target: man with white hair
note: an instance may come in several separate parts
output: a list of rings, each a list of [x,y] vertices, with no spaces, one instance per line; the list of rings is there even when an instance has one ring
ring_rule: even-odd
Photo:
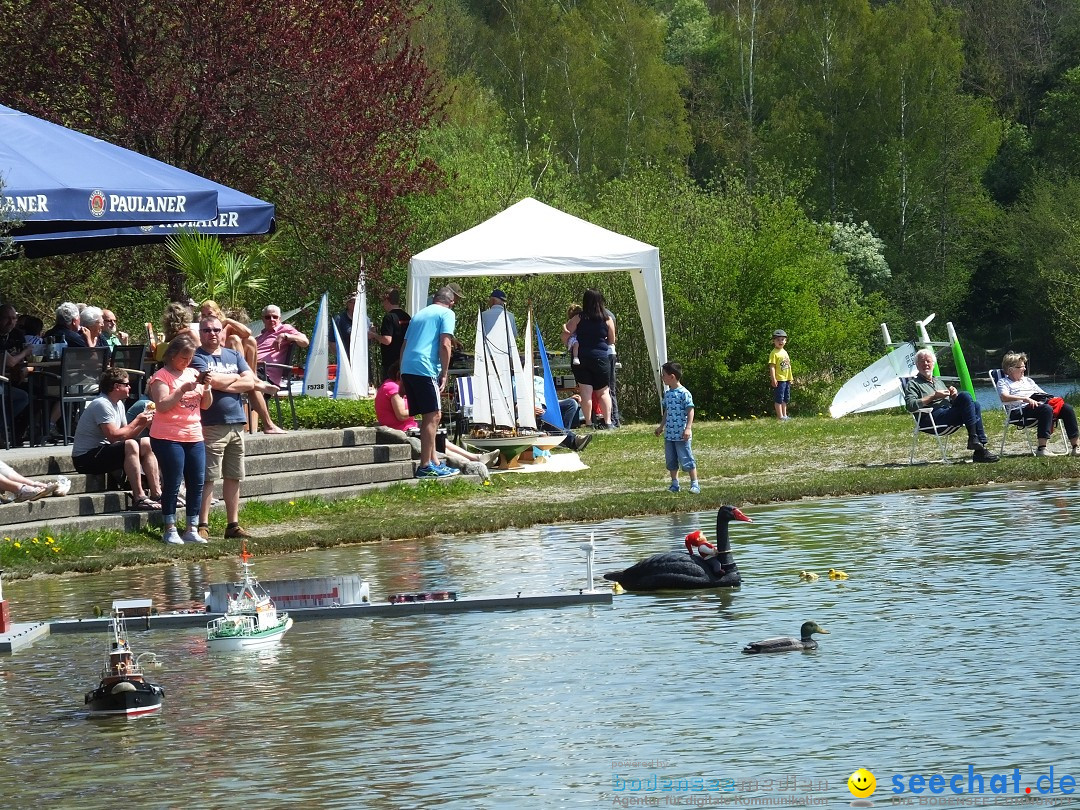
[[[997,462],[999,458],[987,448],[987,439],[981,415],[981,406],[966,392],[960,392],[953,386],[947,386],[940,378],[933,375],[936,358],[931,349],[925,348],[917,352],[915,358],[917,373],[905,387],[905,405],[908,411],[913,413],[922,408],[931,407],[933,422],[938,426],[953,426],[964,424],[968,433],[968,449],[973,451],[973,461],[987,463]],[[925,426],[930,427],[929,419]]]
[[[309,344],[309,338],[291,325],[282,322],[280,308],[275,305],[269,305],[262,310],[263,330],[256,339],[258,362],[283,365],[289,356],[293,346],[305,349]],[[279,369],[268,366],[265,372],[266,379],[280,386],[282,374]]]
[[[102,329],[101,334],[109,348],[115,348],[120,345],[129,345],[129,334],[123,331],[119,330],[117,317],[114,312],[108,309],[102,309]]]
[[[86,306],[81,311],[79,317],[82,332],[90,347],[109,348],[109,344],[103,336],[103,310],[95,306]]]
[[[56,322],[53,328],[46,332],[44,336],[46,343],[50,337],[57,343],[64,342],[69,346],[85,348],[89,345],[85,337],[80,331],[80,312],[78,306],[72,302],[64,302],[56,308]]]

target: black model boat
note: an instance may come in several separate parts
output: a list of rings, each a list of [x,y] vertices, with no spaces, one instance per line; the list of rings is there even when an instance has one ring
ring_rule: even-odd
[[[152,713],[160,710],[164,693],[163,687],[145,680],[138,658],[133,654],[127,641],[126,627],[122,611],[114,608],[110,623],[110,643],[99,686],[85,694],[85,704],[91,717],[112,716],[122,716],[133,717]]]

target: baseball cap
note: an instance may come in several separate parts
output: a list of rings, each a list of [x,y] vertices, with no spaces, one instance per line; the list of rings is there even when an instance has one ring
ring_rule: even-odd
[[[507,298],[506,293],[499,289],[494,289],[489,297],[499,299],[505,302]]]
[[[781,329],[776,329],[772,334],[772,338],[781,337],[787,337],[787,333]]]
[[[451,283],[445,286],[452,292],[457,300],[462,300],[464,297],[461,287],[456,283]]]

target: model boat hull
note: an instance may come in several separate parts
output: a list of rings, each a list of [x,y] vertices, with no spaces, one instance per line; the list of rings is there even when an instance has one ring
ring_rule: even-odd
[[[213,635],[209,635],[207,641],[209,649],[213,651],[231,651],[260,649],[274,646],[280,643],[284,635],[292,626],[294,621],[290,618],[286,618],[283,622],[275,627],[252,633],[229,634],[225,632],[220,632]]]
[[[143,681],[124,680],[115,683],[103,684],[85,695],[85,704],[90,717],[115,716],[133,717],[157,712],[161,709],[164,690],[156,684]]]

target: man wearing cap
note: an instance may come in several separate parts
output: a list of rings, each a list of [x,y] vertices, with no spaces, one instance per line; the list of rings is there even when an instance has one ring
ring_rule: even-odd
[[[793,378],[789,356],[785,349],[787,338],[786,332],[780,328],[773,332],[772,339],[773,347],[768,360],[770,383],[774,393],[774,407],[777,418],[782,421],[788,420],[787,407],[790,397],[790,388]]]
[[[380,301],[385,313],[378,332],[373,327],[369,329],[369,339],[378,343],[381,355],[381,380],[385,380],[392,365],[400,362],[401,352],[407,330],[411,320],[409,314],[400,308],[400,291],[396,288],[392,288],[381,296]]]
[[[433,297],[433,302],[413,316],[406,331],[400,362],[401,382],[412,415],[421,414],[420,437],[420,461],[415,474],[417,478],[442,478],[458,475],[460,471],[439,462],[436,452],[436,436],[441,417],[441,396],[447,384],[451,353],[451,342],[456,323],[453,307],[458,297],[450,285],[438,290]]]
[[[518,336],[515,316],[506,309],[507,296],[501,289],[494,289],[489,298],[489,308],[480,313],[484,334],[489,334],[496,324],[501,313],[505,312],[509,321],[511,333],[515,342]]]

